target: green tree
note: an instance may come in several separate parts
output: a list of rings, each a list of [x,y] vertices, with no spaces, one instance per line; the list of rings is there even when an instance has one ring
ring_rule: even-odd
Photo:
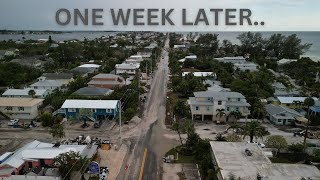
[[[52,126],[49,132],[56,141],[59,142],[60,139],[65,137],[64,127],[60,124],[56,124]]]
[[[28,91],[28,95],[32,97],[33,98],[34,98],[36,94],[35,90],[31,89]]]
[[[269,136],[266,141],[266,144],[268,147],[277,149],[277,155],[280,151],[280,150],[288,147],[288,144],[286,140],[283,136],[279,135],[271,135],[273,136]]]
[[[253,144],[253,139],[254,137],[258,138],[262,138],[268,134],[268,131],[266,129],[260,122],[256,121],[252,121],[248,123],[241,128],[243,131],[243,138],[249,136],[251,144],[252,142]]]
[[[52,114],[46,112],[44,113],[40,116],[40,121],[42,122],[42,126],[47,127],[52,127],[54,124],[54,120]]]
[[[307,117],[308,119],[306,128],[304,136],[304,148],[306,151],[306,141],[308,133],[310,121],[310,116],[309,118],[310,114],[310,107],[314,105],[315,103],[314,99],[311,97],[309,97],[304,100],[304,105],[307,106],[308,110]]]
[[[129,76],[128,73],[126,72],[122,74],[122,78],[123,76],[125,83],[125,87],[127,84],[126,80],[130,77]]]
[[[177,131],[177,133],[178,133],[181,145],[182,146],[183,146],[183,142],[181,136],[181,125],[177,122],[175,122],[175,124],[174,122],[172,126],[173,130]]]
[[[295,153],[302,153],[304,149],[304,144],[302,143],[294,143],[290,145],[288,145],[288,150]]]
[[[222,117],[225,116],[226,116],[225,109],[217,109],[216,112],[217,112],[216,117],[220,116],[219,117],[220,121],[222,121]]]
[[[83,163],[87,162],[87,159],[81,157],[81,156],[79,153],[79,152],[70,151],[70,152],[63,153],[54,158],[54,166],[58,168],[59,172],[60,174],[61,172],[61,177],[66,180],[70,180],[70,179],[72,172],[73,171],[80,170],[80,169],[83,165]]]
[[[239,111],[233,111],[229,113],[228,117],[233,117],[235,121],[236,124],[238,120],[242,117],[242,113]]]

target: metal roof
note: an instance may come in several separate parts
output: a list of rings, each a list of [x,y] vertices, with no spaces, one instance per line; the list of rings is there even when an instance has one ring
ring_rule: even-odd
[[[41,96],[43,95],[48,91],[44,89],[35,89],[27,88],[25,89],[9,89],[5,91],[2,95],[5,96],[10,96],[14,95],[19,96],[28,96],[28,94],[30,90],[34,90],[35,92],[35,96]]]
[[[82,100],[74,99],[70,99],[65,101],[61,108],[73,108],[82,109],[80,108],[89,109],[116,109],[118,104],[119,100]]]

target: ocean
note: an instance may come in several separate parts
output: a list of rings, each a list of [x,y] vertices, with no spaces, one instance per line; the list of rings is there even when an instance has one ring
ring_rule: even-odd
[[[35,40],[42,39],[47,39],[49,35],[51,35],[52,39],[56,41],[73,40],[73,39],[82,40],[86,38],[90,40],[101,37],[101,36],[114,35],[118,32],[63,32],[59,34],[25,34],[26,35],[18,34],[0,34],[0,41],[7,40],[22,40],[22,37],[25,37],[25,39],[31,39]],[[316,61],[320,61],[320,32],[292,32],[287,31],[285,32],[261,32],[264,37],[269,37],[273,34],[280,33],[284,35],[297,34],[300,39],[301,39],[303,43],[311,43],[312,45],[308,52],[306,52],[304,56],[308,56],[312,58],[312,59]],[[229,40],[235,44],[240,44],[236,37],[242,32],[209,32],[219,34],[218,38],[219,38],[220,42],[225,39]],[[182,33],[187,35],[187,32]]]

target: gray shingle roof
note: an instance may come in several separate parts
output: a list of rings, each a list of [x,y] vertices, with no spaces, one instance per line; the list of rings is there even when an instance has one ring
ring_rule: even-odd
[[[267,114],[274,115],[281,113],[285,113],[287,112],[293,114],[297,116],[302,116],[301,114],[296,111],[292,109],[277,105],[272,104],[268,104],[267,106],[266,104],[266,111],[269,113]]]
[[[103,88],[87,87],[83,87],[85,88],[80,88],[80,89],[74,92],[74,94],[88,96],[102,96],[107,95],[113,92],[114,91],[109,89]]]
[[[44,77],[46,77],[47,80],[54,80],[65,79],[69,79],[73,78],[73,74],[71,73],[45,73],[41,76]]]
[[[201,91],[199,92],[194,92],[194,96],[197,97],[212,97],[216,100],[227,100],[229,98],[245,98],[241,93],[235,92],[223,92],[207,91]]]

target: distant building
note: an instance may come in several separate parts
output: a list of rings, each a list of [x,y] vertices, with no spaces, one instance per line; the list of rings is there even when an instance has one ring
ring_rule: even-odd
[[[115,66],[115,70],[116,74],[122,74],[126,73],[130,75],[135,75],[140,66],[140,64],[136,64],[132,63],[128,64],[129,63],[123,63],[121,64],[116,64]]]
[[[32,96],[28,94],[30,90],[34,90],[35,93],[34,98],[44,98],[48,95],[50,91],[45,89],[34,89],[36,90],[29,88],[25,88],[27,89],[9,89],[5,91],[2,95],[3,97],[20,98],[32,98]]]
[[[39,114],[39,108],[42,104],[44,100],[45,99],[25,98],[7,98],[3,97],[1,98],[0,99],[0,111],[8,116],[13,119],[24,119],[28,120],[35,119]]]
[[[106,96],[112,93],[113,91],[114,90],[104,88],[88,87],[85,87],[81,88],[73,93],[75,95],[91,97],[104,96]]]
[[[58,155],[72,151],[79,153],[81,157],[92,158],[97,151],[97,145],[61,145],[57,146],[54,144],[40,142],[36,140],[29,143],[18,149],[13,153],[6,153],[6,160],[0,164],[0,178],[4,180],[23,179],[28,179],[32,180],[36,179],[47,180],[56,180],[61,179],[60,174],[57,168],[53,168],[54,166],[54,160]]]
[[[109,89],[113,89],[120,88],[125,85],[125,80],[121,76],[112,74],[99,74],[95,76],[94,76],[90,82],[88,84],[89,87],[104,88]]]
[[[212,120],[218,123],[224,122],[225,120],[229,120],[225,117],[221,118],[216,116],[218,112],[218,109],[224,109],[227,115],[233,111],[237,111],[241,112],[242,116],[246,116],[250,114],[249,108],[250,104],[248,103],[243,95],[237,92],[224,92],[204,91],[199,92],[194,92],[194,97],[189,97],[188,103],[189,103],[192,115],[192,120],[196,119],[207,120]]]
[[[277,97],[277,99],[280,104],[280,105],[284,106],[291,107],[295,108],[297,106],[296,103],[297,102],[301,102],[302,104],[307,97],[279,97],[281,96]],[[318,99],[314,97],[315,98],[313,98],[316,102]]]
[[[211,77],[212,79],[216,79],[216,74],[213,72],[182,72],[182,75],[183,77],[191,73],[196,77]]]
[[[73,74],[74,75],[79,75],[77,76],[87,77],[88,75],[93,74],[98,71],[101,66],[102,65],[94,64],[84,64],[79,66],[75,68],[74,68],[69,72]]]
[[[31,88],[37,90],[35,89],[40,89],[49,90],[50,94],[53,90],[64,90],[66,89],[68,84],[74,80],[73,78],[73,74],[69,73],[45,73],[40,77],[38,78],[38,82],[34,83],[30,85]]]
[[[185,58],[178,60],[179,62],[184,63],[186,60],[193,61],[197,60],[197,56],[195,55],[188,55],[190,56],[186,56]]]
[[[177,49],[182,49],[180,50],[186,49],[186,45],[174,45],[174,47],[172,48]]]
[[[290,97],[299,96],[300,92],[294,89],[290,90],[288,90],[282,83],[278,82],[276,82],[272,84],[272,88],[273,87],[275,91],[274,93],[274,97],[282,96],[285,97]]]
[[[218,180],[222,180],[229,179],[230,174],[234,175],[234,177],[239,178],[246,180],[256,180],[261,178],[261,180],[282,180],[305,179],[320,179],[320,171],[314,165],[298,164],[272,163],[265,153],[258,145],[253,143],[239,142],[226,142],[210,141],[211,148],[211,152],[214,166],[216,168]],[[251,155],[248,155],[245,151],[250,151]]]
[[[260,67],[256,64],[251,62],[246,62],[242,63],[236,63],[234,64],[234,68],[235,70],[238,69],[241,71],[249,71],[251,72],[258,71],[258,67]]]
[[[144,60],[142,56],[143,55],[132,55],[128,58],[131,59],[135,60],[139,62],[140,62]]]
[[[151,60],[152,54],[152,52],[146,51],[139,51],[138,50],[137,55],[141,55],[144,60]]]
[[[215,59],[219,61],[219,62],[228,63],[236,64],[237,63],[244,63],[246,62],[246,58],[245,58],[242,56],[238,56],[236,57],[229,57],[217,58],[213,58]]]
[[[279,66],[291,63],[292,62],[297,62],[297,59],[282,59],[278,61],[277,62],[277,63]]]
[[[111,118],[117,116],[119,112],[120,104],[118,100],[85,100],[69,99],[71,100],[66,100],[62,106],[60,112],[62,112],[63,111],[67,118],[74,117],[79,117],[80,115],[80,110],[83,109],[88,109],[92,112],[91,116],[96,119],[106,119]]]
[[[303,117],[303,115],[296,111],[292,109],[285,107],[272,104],[267,104],[266,107],[267,117],[270,121],[272,124],[279,125],[293,125],[297,117]]]

